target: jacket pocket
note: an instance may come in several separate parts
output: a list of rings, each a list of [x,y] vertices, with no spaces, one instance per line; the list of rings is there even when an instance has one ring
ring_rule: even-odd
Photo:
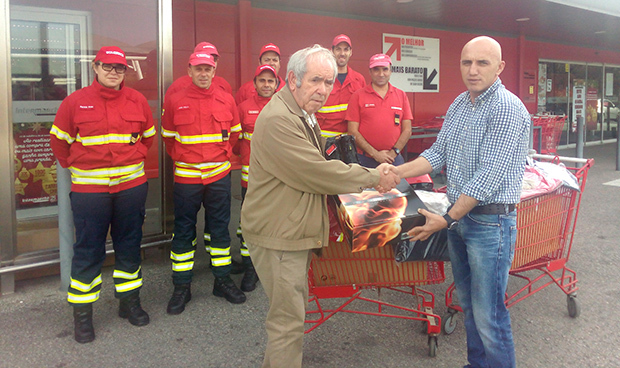
[[[101,112],[93,110],[88,110],[86,111],[80,111],[76,112],[74,119],[77,128],[78,134],[83,137],[93,136],[98,135],[107,134],[107,124],[103,124],[102,122],[104,119],[104,114]]]
[[[230,130],[233,119],[233,114],[229,111],[223,110],[218,111],[214,111],[213,114],[215,128],[222,134],[222,141],[228,141],[230,134]]]

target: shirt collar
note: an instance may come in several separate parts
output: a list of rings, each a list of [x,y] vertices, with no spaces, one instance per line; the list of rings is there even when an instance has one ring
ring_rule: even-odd
[[[485,91],[482,94],[475,98],[474,103],[479,103],[477,102],[485,101],[490,96],[496,92],[499,87],[502,83],[500,78],[498,77],[494,83]]]
[[[310,115],[304,110],[302,108],[303,116],[304,114],[304,119],[307,121],[311,128],[315,128],[313,127],[318,123],[314,114]]]

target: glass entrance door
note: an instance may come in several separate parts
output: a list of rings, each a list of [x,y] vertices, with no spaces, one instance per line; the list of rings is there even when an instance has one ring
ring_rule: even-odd
[[[14,182],[17,225],[17,243],[13,254],[17,257],[37,257],[47,252],[52,253],[58,250],[58,216],[56,174],[57,168],[50,146],[49,132],[57,110],[63,99],[75,91],[91,84],[94,77],[90,64],[101,46],[119,46],[126,52],[129,68],[126,75],[125,86],[135,88],[147,97],[158,129],[161,113],[158,96],[157,49],[158,0],[140,0],[128,2],[105,0],[94,2],[79,2],[64,0],[11,0],[11,64],[15,175]],[[149,151],[145,167],[149,183],[149,193],[147,201],[147,215],[144,227],[145,242],[150,236],[157,237],[163,233],[162,196],[162,182],[160,172],[159,141]]]

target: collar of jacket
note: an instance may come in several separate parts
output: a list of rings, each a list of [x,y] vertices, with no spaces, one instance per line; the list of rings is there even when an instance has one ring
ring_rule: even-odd
[[[278,98],[280,98],[286,106],[289,111],[303,119],[304,115],[302,109],[297,103],[288,85],[287,84],[284,88],[277,93]]]
[[[310,131],[314,133],[314,137],[317,141],[316,143],[320,150],[320,128],[318,124],[315,124],[313,128],[310,123],[310,122],[305,119],[303,110],[301,108],[297,103],[288,85],[286,85],[283,89],[276,93],[272,98],[278,97],[285,105],[290,112],[299,117],[304,124]]]
[[[118,98],[125,93],[123,89],[125,81],[121,82],[119,90],[113,88],[109,88],[104,86],[99,83],[96,77],[91,86],[93,86],[99,95],[103,98],[107,100],[112,100]]]

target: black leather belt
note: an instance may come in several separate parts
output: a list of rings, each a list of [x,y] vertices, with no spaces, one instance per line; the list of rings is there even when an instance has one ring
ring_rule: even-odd
[[[516,206],[515,204],[486,204],[488,205],[478,206],[473,208],[470,212],[476,214],[508,214],[515,210]]]

